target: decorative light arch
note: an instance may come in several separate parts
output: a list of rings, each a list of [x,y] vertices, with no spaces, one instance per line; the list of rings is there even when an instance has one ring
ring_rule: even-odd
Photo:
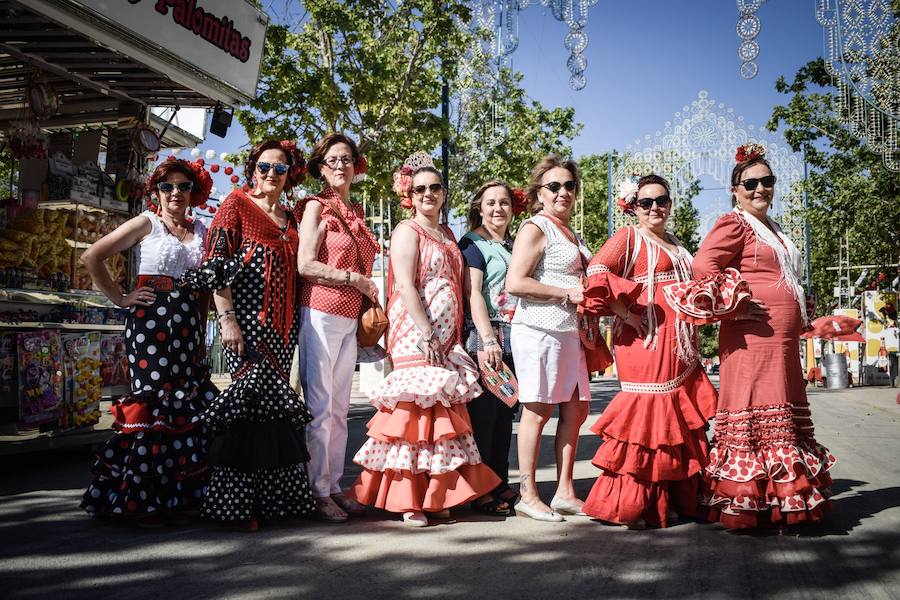
[[[669,180],[676,201],[699,175],[709,175],[725,188],[730,187],[730,178],[736,147],[747,142],[761,143],[767,148],[767,157],[778,180],[772,213],[792,240],[805,252],[806,245],[805,218],[801,185],[804,174],[803,162],[781,140],[769,132],[749,125],[731,108],[710,98],[707,91],[700,91],[696,99],[674,114],[673,119],[665,123],[663,128],[628,145],[625,151],[613,164],[610,175],[609,211],[612,216],[611,224],[616,230],[628,223],[630,218],[618,210],[613,196],[618,183],[637,174],[658,173]],[[730,203],[720,202],[716,214],[705,215],[709,220],[731,209]]]

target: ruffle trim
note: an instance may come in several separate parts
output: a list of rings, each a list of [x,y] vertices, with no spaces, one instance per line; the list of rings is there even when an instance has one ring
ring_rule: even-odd
[[[448,406],[469,402],[482,393],[482,388],[478,383],[479,373],[469,357],[457,343],[447,355],[447,368],[428,365],[413,366],[395,369],[369,392],[370,403],[377,407],[395,408],[400,402],[412,402],[423,408],[428,408],[437,404]]]
[[[433,475],[443,474],[457,469],[464,465],[474,465],[482,462],[480,453],[471,434],[464,434],[458,438],[444,438],[432,444],[425,442],[412,443],[404,441],[387,442],[371,438],[361,447],[354,457],[354,462],[371,471],[407,471],[415,474],[426,473]]]
[[[639,299],[644,290],[644,285],[619,276],[607,271],[594,269],[589,266],[588,273],[587,286],[584,292],[585,301],[583,305],[585,313],[600,316],[612,316],[613,314],[610,304],[616,299],[628,307]]]
[[[694,431],[705,428],[709,419],[715,414],[717,392],[701,369],[697,370],[672,392],[660,393],[619,392],[590,429],[594,433],[603,437],[642,446],[649,449],[682,445],[694,438]]]
[[[654,482],[683,480],[702,472],[708,461],[708,444],[702,429],[687,433],[685,443],[674,446],[661,446],[654,449],[609,438],[604,439],[604,443],[598,449],[591,462],[598,468],[621,475],[627,475],[645,482]]]
[[[167,433],[175,433],[189,430],[200,425],[200,415],[215,398],[218,392],[217,388],[210,382],[207,369],[205,374],[200,378],[183,383],[173,391],[172,383],[166,383],[159,389],[133,391],[117,400],[109,409],[114,418],[113,429],[122,433],[157,431]]]
[[[228,258],[220,256],[215,256],[207,259],[200,267],[186,271],[182,276],[179,285],[200,291],[212,292],[231,287],[245,265],[240,256]]]
[[[315,505],[309,486],[306,470],[303,465],[292,465],[284,468],[246,472],[230,467],[218,467],[214,469],[207,488],[206,499],[200,513],[204,517],[223,522],[238,522],[245,521],[253,517],[266,521],[309,515],[313,513]],[[228,511],[224,513],[216,508],[227,503]],[[250,493],[237,493],[242,489],[252,490]]]
[[[777,483],[786,483],[794,481],[802,475],[813,479],[824,471],[829,471],[836,462],[836,458],[823,446],[813,441],[809,443],[802,442],[795,445],[781,445],[767,446],[754,451],[741,450],[718,444],[711,450],[707,473],[715,479],[726,480],[742,483],[765,478]]]
[[[668,527],[668,512],[673,511],[684,517],[698,516],[701,485],[701,478],[696,476],[677,481],[655,482],[643,481],[630,476],[604,472],[596,480],[585,502],[583,510],[589,516],[613,523],[632,523],[642,519],[651,527]]]
[[[736,269],[729,267],[720,272],[692,281],[672,283],[663,287],[665,299],[679,319],[696,324],[705,324],[717,322],[732,316],[741,305],[752,297],[749,284]]]
[[[201,416],[207,424],[217,430],[227,429],[234,422],[288,420],[296,428],[302,427],[312,421],[312,416],[296,392],[281,377],[268,378],[275,382],[275,389],[261,387],[260,365],[254,364],[215,398]],[[271,404],[274,398],[277,405],[266,413],[264,419],[259,416],[257,407],[264,404]]]
[[[406,471],[363,471],[353,486],[348,490],[347,495],[360,503],[396,513],[411,511],[436,512],[466,503],[495,489],[501,482],[500,478],[483,463],[473,465],[463,464],[458,469],[441,474],[413,473]]]

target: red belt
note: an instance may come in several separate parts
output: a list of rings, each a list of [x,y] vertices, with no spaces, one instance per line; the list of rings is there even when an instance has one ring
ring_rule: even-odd
[[[174,290],[175,286],[175,280],[171,277],[163,275],[138,275],[137,282],[137,287],[150,287],[156,291],[170,292]]]

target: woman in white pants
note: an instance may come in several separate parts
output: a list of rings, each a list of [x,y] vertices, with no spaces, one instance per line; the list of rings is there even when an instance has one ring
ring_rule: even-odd
[[[322,138],[313,149],[308,162],[309,174],[323,182],[322,191],[299,202],[294,210],[300,224],[298,271],[305,281],[300,296],[301,326],[299,337],[300,379],[306,404],[314,419],[306,428],[310,457],[308,472],[313,493],[316,498],[316,518],[328,522],[345,522],[350,515],[364,515],[364,506],[345,496],[339,484],[343,473],[347,439],[347,420],[353,375],[357,357],[357,325],[363,296],[377,300],[377,288],[371,277],[372,264],[379,247],[376,239],[366,225],[362,205],[350,201],[350,190],[354,177],[365,173],[366,163],[353,140],[341,134],[331,133]]]

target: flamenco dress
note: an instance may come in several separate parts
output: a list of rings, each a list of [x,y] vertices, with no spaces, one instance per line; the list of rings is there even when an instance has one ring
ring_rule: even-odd
[[[436,239],[412,220],[402,222],[417,231],[419,264],[416,275],[416,285],[422,303],[445,357],[444,365],[430,365],[416,344],[423,338],[397,292],[392,293],[388,303],[389,330],[387,348],[393,363],[393,371],[369,393],[370,400],[378,410],[368,424],[368,439],[355,455],[354,461],[364,469],[347,494],[361,503],[397,513],[413,511],[437,512],[459,505],[488,493],[500,484],[500,478],[483,463],[472,433],[472,426],[465,404],[481,393],[478,369],[461,346],[462,307],[461,279],[463,259],[450,230],[445,228],[445,240]]]
[[[94,479],[82,497],[81,507],[93,516],[140,517],[189,512],[201,505],[208,471],[206,457],[207,433],[200,416],[219,391],[209,382],[209,369],[201,365],[197,355],[205,333],[198,292],[178,286],[175,282],[186,270],[197,266],[203,258],[205,228],[200,221],[194,221],[194,238],[185,245],[167,231],[160,218],[150,210],[141,214],[151,222],[151,233],[136,247],[136,261],[139,269],[138,286],[153,286],[156,299],[150,306],[132,306],[126,315],[125,336],[131,390],[111,405],[116,434],[102,446],[93,465]]]
[[[703,501],[710,519],[732,529],[780,526],[821,519],[828,505],[832,480],[828,472],[836,461],[832,454],[816,440],[800,362],[799,339],[803,325],[799,253],[772,220],[768,229],[749,215],[737,211],[721,216],[703,242],[694,263],[695,282],[672,289],[672,301],[683,318],[720,320],[720,391],[712,444],[705,476],[708,488]],[[734,304],[720,301],[722,283],[729,273],[739,273],[755,299],[765,304],[769,316],[763,321],[733,320],[734,310],[712,310],[720,307]]]
[[[241,190],[235,190],[222,203],[210,227],[207,258],[201,267],[187,273],[185,277],[193,286],[213,291],[230,287],[237,321],[243,337],[245,356],[240,357],[227,348],[224,353],[233,382],[204,411],[202,418],[212,431],[208,456],[212,471],[201,515],[223,522],[246,522],[253,518],[269,520],[312,514],[315,506],[308,482],[305,464],[309,459],[303,430],[311,417],[304,403],[290,385],[289,375],[299,327],[297,304],[299,279],[296,269],[298,238],[296,221],[288,211],[286,227],[281,228]]]
[[[627,524],[643,521],[649,526],[668,527],[672,513],[687,517],[696,516],[701,488],[701,472],[707,461],[708,447],[705,431],[716,407],[716,391],[699,364],[695,331],[688,323],[678,321],[662,295],[662,287],[674,281],[688,281],[691,275],[691,255],[681,245],[674,253],[630,225],[618,231],[596,254],[587,268],[588,282],[585,292],[585,312],[595,315],[612,315],[610,303],[617,299],[646,320],[649,332],[646,338],[640,338],[635,330],[617,319],[614,326],[615,362],[621,389],[590,429],[604,440],[591,462],[602,471],[594,483],[583,509],[586,514],[608,522]]]

